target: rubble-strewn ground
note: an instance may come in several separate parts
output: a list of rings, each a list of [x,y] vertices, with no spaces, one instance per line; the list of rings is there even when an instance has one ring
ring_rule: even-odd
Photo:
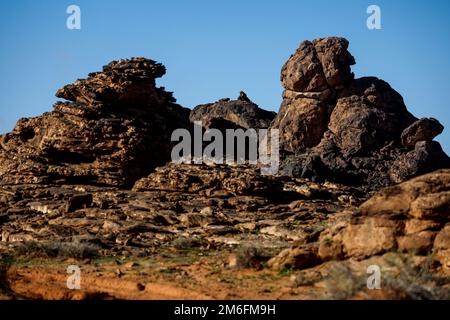
[[[287,277],[292,271],[273,272],[264,268],[268,259],[294,243],[306,243],[318,238],[320,232],[324,230],[331,213],[351,208],[361,200],[356,190],[332,184],[321,185],[301,180],[287,180],[279,186],[274,184],[272,191],[254,186],[264,179],[251,168],[244,169],[221,166],[216,169],[206,166],[170,165],[160,174],[156,173],[136,184],[151,188],[150,180],[160,188],[152,191],[129,191],[89,186],[25,186],[3,187],[2,192],[7,198],[2,209],[2,238],[0,244],[4,261],[12,264],[7,273],[13,291],[22,296],[36,296],[32,289],[26,289],[27,277],[30,285],[40,287],[32,278],[37,276],[49,287],[41,293],[44,298],[59,297],[50,287],[60,288],[64,294],[75,294],[66,289],[66,269],[68,264],[81,264],[83,272],[83,288],[90,282],[89,278],[105,285],[100,289],[116,297],[125,297],[128,293],[113,291],[124,285],[143,283],[150,288],[154,285],[173,287],[167,297],[188,297],[195,292],[195,297],[250,297],[273,297],[280,293],[278,289],[290,284]],[[202,178],[214,184],[214,173],[220,176],[232,171],[235,185],[219,188],[204,182],[197,188],[188,178]],[[166,297],[164,292],[138,291],[130,297]],[[271,279],[263,289],[256,283],[266,278]],[[62,281],[47,281],[58,274]],[[277,203],[269,202],[268,197],[277,198]],[[136,266],[128,267],[131,261],[136,261]],[[242,292],[234,292],[235,284]],[[170,182],[177,184],[170,188]],[[77,262],[67,263],[75,258]],[[159,180],[164,177],[166,184]]]
[[[320,253],[303,254],[302,250],[286,261],[280,251],[292,252],[293,248],[319,247],[324,234],[337,223],[349,223],[358,206],[367,195],[360,193],[357,189],[329,183],[318,184],[302,179],[263,177],[253,167],[238,167],[170,164],[137,183],[134,191],[79,185],[2,187],[3,203],[0,218],[2,222],[2,238],[0,244],[2,260],[2,297],[58,299],[106,298],[155,299],[283,299],[366,298],[448,298],[449,289],[448,272],[436,271],[436,262],[428,255],[417,256],[411,253],[381,253],[371,257],[327,260]],[[371,264],[383,265],[383,290],[368,290],[366,268]],[[66,270],[69,265],[79,265],[82,271],[82,290],[68,290],[66,283],[68,276]],[[427,273],[423,266],[427,265],[434,273]],[[211,185],[220,176],[222,183]],[[199,179],[202,183],[196,185],[191,179]]]

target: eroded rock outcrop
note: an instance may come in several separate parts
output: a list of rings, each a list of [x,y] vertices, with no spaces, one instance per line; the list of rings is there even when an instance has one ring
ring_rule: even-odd
[[[437,142],[431,140],[443,131],[443,126],[434,118],[417,119],[409,113],[401,96],[385,82],[374,77],[354,78],[349,67],[356,62],[348,50],[348,41],[342,38],[325,38],[303,42],[282,68],[281,80],[285,89],[280,110],[270,128],[280,129],[280,146],[287,155],[284,161],[284,173],[291,175],[321,180],[331,180],[360,185],[373,189],[404,181],[412,177],[441,168],[450,167],[450,160]]]
[[[35,184],[55,182],[76,183],[87,183],[120,186],[130,186],[139,178],[148,174],[152,169],[169,161],[171,149],[170,136],[174,129],[189,127],[189,111],[176,104],[172,94],[155,86],[155,79],[165,74],[165,66],[143,58],[133,58],[125,60],[114,61],[104,67],[102,72],[91,73],[87,79],[80,80],[57,91],[56,96],[70,101],[56,103],[52,112],[48,112],[36,118],[24,118],[19,121],[13,131],[1,137],[0,162],[0,183],[5,184],[30,183]]]
[[[356,257],[365,257],[382,254],[388,251],[395,251],[424,256],[432,254],[445,270],[450,271],[449,223],[450,219],[450,170],[446,169],[421,176],[396,186],[389,187],[378,193],[361,205],[359,209],[353,216],[349,225],[344,227],[335,234],[325,233],[321,236],[322,240],[320,253],[324,259],[339,256]],[[326,240],[327,236],[333,244],[333,250],[329,250]]]
[[[450,170],[445,169],[417,177],[398,185],[389,187],[379,192],[362,204],[354,211],[344,211],[336,214],[328,222],[326,230],[321,233],[317,242],[298,245],[285,250],[268,262],[273,269],[280,269],[288,267],[303,269],[332,260],[346,260],[351,258],[361,260],[390,253],[403,254],[414,259],[418,266],[424,267],[426,263],[433,265],[434,270],[450,276]]]

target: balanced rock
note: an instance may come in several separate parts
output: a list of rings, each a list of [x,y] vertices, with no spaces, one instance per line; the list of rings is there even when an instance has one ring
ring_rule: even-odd
[[[12,132],[1,137],[0,160],[0,184],[6,184],[66,182],[73,183],[97,184],[130,187],[139,178],[148,174],[152,169],[169,161],[171,149],[170,140],[172,131],[177,128],[185,128],[189,126],[189,111],[176,104],[175,100],[169,92],[155,86],[155,78],[162,76],[165,72],[164,66],[151,60],[140,58],[134,58],[125,60],[114,61],[104,67],[102,72],[91,73],[87,79],[80,80],[57,91],[56,95],[69,101],[55,103],[53,111],[34,118],[21,118]]]

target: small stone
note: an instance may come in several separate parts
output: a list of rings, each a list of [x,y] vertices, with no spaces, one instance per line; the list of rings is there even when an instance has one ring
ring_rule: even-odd
[[[81,195],[76,195],[71,197],[68,202],[66,208],[66,213],[68,213],[76,211],[76,210],[89,207],[92,204],[93,198],[92,194],[83,194]]]
[[[146,287],[145,285],[141,283],[137,283],[137,287],[138,291],[144,291]]]
[[[200,212],[200,214],[207,216],[212,216],[214,213],[214,209],[211,207],[207,207],[203,208]]]

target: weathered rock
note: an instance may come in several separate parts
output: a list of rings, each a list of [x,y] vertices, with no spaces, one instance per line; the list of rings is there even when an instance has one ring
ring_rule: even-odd
[[[308,92],[323,91],[328,88],[322,66],[312,42],[308,41],[304,41],[296,51],[283,66],[281,74],[281,81],[286,89],[298,92]]]
[[[408,113],[401,97],[398,93],[391,89],[389,85],[383,81],[373,78],[362,78],[356,80],[347,88],[343,90],[332,112],[328,126],[334,137],[334,140],[341,151],[345,155],[363,154],[367,155],[374,151],[379,149],[397,138],[401,133],[404,127],[408,125],[414,118]]]
[[[303,42],[282,68],[281,80],[285,89],[280,110],[270,128],[280,129],[280,145],[283,156],[281,170],[284,174],[312,179],[316,181],[332,180],[337,182],[363,186],[367,189],[377,190],[383,187],[405,181],[413,177],[442,168],[450,168],[450,159],[442,150],[439,143],[431,140],[444,130],[438,121],[432,118],[417,119],[409,113],[400,94],[383,81],[374,77],[354,78],[349,67],[356,62],[347,50],[348,42],[342,38],[326,38]]]
[[[450,273],[450,225],[448,222],[445,227],[439,232],[435,238],[433,248],[436,255],[436,259],[441,263],[442,267]]]
[[[446,169],[420,176],[396,186],[389,187],[378,193],[361,205],[360,210],[363,215],[378,215],[382,214],[397,215],[407,215],[411,218],[417,218],[429,220],[429,218],[448,219],[448,213],[445,209],[446,201],[448,201],[448,191],[450,188],[450,170]]]
[[[398,237],[397,242],[399,251],[411,252],[416,253],[428,253],[433,246],[433,241],[436,235],[436,232],[428,231],[422,231],[417,233],[416,233]]]
[[[171,95],[155,87],[155,79],[163,76],[166,71],[163,65],[154,61],[143,58],[133,58],[124,60],[114,61],[103,67],[103,72],[98,72],[90,73],[88,79],[77,80],[74,84],[67,85],[56,92],[56,96],[61,98],[81,104],[91,106],[101,104],[115,105],[125,107],[139,106],[160,105],[164,103],[168,100],[174,101]]]
[[[54,111],[37,118],[20,120],[13,132],[0,137],[0,258],[34,257],[83,259],[88,255],[114,257],[113,272],[127,281],[139,275],[137,291],[148,292],[157,270],[158,281],[182,279],[208,275],[207,279],[220,279],[214,286],[235,274],[228,269],[224,275],[221,267],[262,269],[266,266],[290,274],[293,269],[308,269],[293,275],[295,286],[308,286],[307,290],[325,290],[329,293],[345,291],[343,297],[360,298],[379,290],[367,290],[367,265],[377,265],[382,269],[384,291],[400,290],[404,297],[438,297],[437,288],[448,291],[448,280],[434,276],[450,274],[450,170],[440,170],[382,190],[358,207],[362,200],[369,195],[364,188],[319,181],[333,179],[360,185],[369,184],[376,188],[446,165],[448,159],[433,139],[438,127],[422,119],[418,121],[408,113],[400,95],[382,81],[375,78],[354,79],[349,66],[355,62],[347,50],[348,42],[339,38],[328,38],[304,43],[283,69],[285,89],[282,109],[272,125],[282,132],[282,147],[294,164],[291,171],[318,181],[282,176],[262,176],[257,166],[197,165],[166,163],[171,149],[170,134],[174,128],[190,128],[186,110],[175,104],[171,94],[155,86],[155,78],[163,75],[165,67],[150,60],[135,58],[111,63],[103,70],[58,91],[58,96],[73,101],[56,103]],[[272,115],[262,113],[242,91],[237,101],[223,100],[192,112],[210,128],[267,128]],[[412,280],[431,290],[417,293],[417,286],[410,290]],[[99,274],[104,266],[96,263],[92,267]],[[243,277],[239,272],[239,281],[258,284]],[[335,277],[335,288],[324,280]],[[288,289],[298,297],[297,287]],[[426,270],[426,278],[415,277]],[[256,270],[245,270],[251,277]],[[221,258],[228,256],[228,264]]]
[[[250,194],[254,195],[273,196],[279,195],[282,187],[280,183],[270,176],[263,176],[255,166],[244,166],[232,167],[225,165],[201,165],[175,164],[171,163],[163,167],[157,168],[156,171],[148,176],[137,181],[133,188],[134,191],[157,190],[172,191],[195,192],[200,192],[211,195],[217,192],[224,191],[236,195],[246,195]]]
[[[444,128],[439,121],[433,118],[422,118],[413,123],[402,132],[401,137],[402,144],[406,147],[414,147],[418,141],[431,141],[438,135],[442,132]]]
[[[293,153],[297,153],[305,150],[318,144],[327,128],[328,112],[328,106],[316,99],[298,98],[293,100],[287,99],[284,100],[279,113],[275,119],[271,127],[280,130],[280,148]]]
[[[411,219],[410,219],[405,222],[405,234],[412,234],[417,233],[422,231],[439,229],[440,227],[440,223],[432,220]]]
[[[260,108],[248,98],[246,94],[242,90],[237,100],[222,99],[214,103],[206,104],[197,106],[191,111],[190,118],[191,122],[198,121],[202,121],[203,128],[215,128],[219,129],[234,128],[251,128],[255,129],[268,128],[276,114],[273,112],[266,111]]]
[[[302,247],[295,247],[281,251],[277,256],[273,258],[268,261],[268,266],[274,270],[293,269],[305,269],[320,264],[321,261],[317,253],[317,248],[313,246],[304,246]]]
[[[90,74],[88,79],[79,80],[57,91],[57,96],[73,101],[55,103],[55,110],[35,118],[19,120],[13,131],[2,137],[0,153],[0,183],[5,184],[62,182],[100,184],[122,186],[130,186],[139,178],[146,175],[154,168],[170,160],[171,145],[170,138],[172,131],[177,128],[185,128],[189,126],[188,115],[189,111],[174,103],[173,97],[162,88],[155,87],[155,78],[164,75],[165,67],[150,60],[138,57],[126,60],[114,61],[104,67],[104,71]]]
[[[383,253],[394,248],[395,245],[394,228],[377,226],[370,222],[359,225],[350,225],[343,231],[342,239],[344,251],[348,256],[365,257]]]
[[[355,64],[355,60],[348,50],[349,43],[345,38],[332,37],[324,38],[313,40],[314,47],[321,62],[324,75],[328,84],[332,88],[336,88],[345,84],[353,79],[354,75],[351,71],[350,66]]]
[[[323,91],[331,87],[337,87],[352,79],[353,75],[350,70],[350,66],[356,63],[353,57],[347,50],[348,42],[345,38],[329,38],[317,39],[312,42],[308,41],[304,41],[283,67],[281,77],[283,85],[286,89],[298,92],[316,92]]]
[[[437,235],[434,242],[434,248],[438,250],[450,250],[450,224],[447,223],[446,225]]]
[[[418,197],[410,203],[410,207],[409,214],[414,217],[420,219],[440,219],[444,220],[450,218],[450,191],[441,191],[443,192],[425,194]]]
[[[421,174],[422,174],[442,168],[448,168],[450,165],[450,158],[445,153],[438,142],[434,141],[420,141],[416,143],[414,150],[404,153],[399,154],[397,158],[391,161],[391,167],[388,172],[391,181],[395,183],[399,183]]]
[[[450,170],[446,169],[427,174],[395,186],[389,187],[379,192],[361,205],[354,214],[351,222],[336,232],[325,231],[320,237],[319,253],[322,259],[326,259],[346,257],[368,257],[381,254],[388,251],[396,251],[419,255],[428,255],[434,252],[438,261],[444,261],[443,266],[448,262],[448,222],[450,218],[450,199],[449,195],[450,185]],[[336,250],[340,249],[341,244],[344,255],[336,254]]]
[[[78,210],[76,209],[85,208],[91,205],[93,200],[93,198],[92,194],[84,194],[80,195],[75,195],[70,198],[67,204],[66,208],[66,212],[68,213]]]

